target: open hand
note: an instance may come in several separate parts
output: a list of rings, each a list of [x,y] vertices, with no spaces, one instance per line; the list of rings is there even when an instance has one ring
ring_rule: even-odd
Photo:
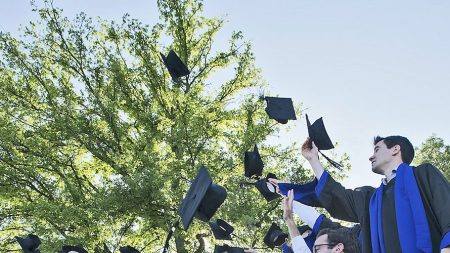
[[[308,139],[303,143],[301,152],[303,157],[309,161],[315,158],[318,159],[318,149],[316,145],[312,141],[311,143],[310,138],[306,138]]]
[[[282,203],[283,213],[283,218],[285,221],[292,220],[293,220],[293,204],[294,194],[293,190],[289,190],[287,196],[288,197],[285,197]]]

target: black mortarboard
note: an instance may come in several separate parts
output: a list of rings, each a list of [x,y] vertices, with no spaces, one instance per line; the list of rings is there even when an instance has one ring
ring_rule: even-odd
[[[269,247],[272,249],[277,246],[281,246],[285,241],[288,236],[286,233],[284,233],[276,223],[272,223],[272,224],[265,237],[264,238],[264,243]]]
[[[26,238],[22,238],[17,236],[15,237],[17,241],[25,253],[39,253],[39,250],[37,249],[41,243],[41,242],[38,236],[31,234],[29,234]]]
[[[292,120],[296,120],[295,110],[294,109],[292,99],[290,98],[268,97],[266,95],[265,99],[267,102],[267,106],[265,110],[266,112],[269,116],[269,118],[274,119],[278,122],[282,124],[286,124],[290,119]]]
[[[310,136],[310,141],[314,143],[317,147],[322,156],[334,166],[339,169],[343,166],[342,165],[332,160],[321,152],[320,151],[321,150],[326,150],[333,149],[334,147],[333,142],[332,144],[330,137],[328,135],[324,125],[322,117],[317,120],[312,124],[310,122],[307,113],[306,116],[309,138]],[[312,147],[312,144],[309,145]]]
[[[72,252],[81,253],[88,253],[88,251],[86,251],[83,247],[79,246],[63,246],[61,251],[59,252],[62,253],[74,253]]]
[[[253,175],[260,176],[262,175],[262,170],[263,172],[264,165],[258,150],[257,146],[255,144],[254,149],[255,150],[249,152],[245,152],[244,162],[245,176],[249,178],[253,176]]]
[[[126,247],[120,247],[119,250],[121,253],[141,253],[138,250],[130,246],[124,246]]]
[[[162,53],[160,53],[163,60],[164,64],[168,70],[174,82],[177,82],[179,77],[185,76],[189,74],[190,72],[186,65],[183,63],[176,53],[172,50],[171,50],[166,58]]]
[[[299,231],[300,235],[301,235],[307,231],[312,231],[312,229],[307,225],[301,225],[303,226],[299,226],[297,227]]]
[[[215,245],[214,253],[244,253],[244,249],[242,248],[235,247],[231,247],[225,244],[221,246],[217,245]]]
[[[255,184],[255,186],[258,190],[264,197],[268,202],[269,202],[279,197],[280,197],[280,195],[276,193],[276,188],[267,180],[270,178],[274,178],[274,179],[278,178],[273,174],[271,173],[267,173],[269,174],[265,178],[258,180]]]
[[[181,217],[184,228],[187,230],[194,216],[200,220],[205,222],[209,221],[220,206],[225,201],[227,194],[225,188],[219,185],[212,183],[212,179],[204,166],[202,166],[199,171],[195,179],[191,185],[190,188],[182,202],[179,209],[179,213]]]
[[[223,220],[221,219],[217,219],[217,221],[213,223],[214,222],[209,222],[209,225],[213,233],[215,238],[219,240],[231,240],[231,234],[233,233],[234,229],[232,226]]]

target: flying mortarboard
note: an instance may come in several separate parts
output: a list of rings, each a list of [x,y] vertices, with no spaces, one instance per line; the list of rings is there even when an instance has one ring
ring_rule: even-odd
[[[38,253],[41,252],[37,249],[41,243],[41,242],[38,236],[31,234],[29,234],[26,238],[22,238],[17,236],[15,237],[17,241],[25,253]]]
[[[281,246],[285,241],[288,236],[286,233],[284,233],[276,223],[272,223],[272,224],[265,237],[264,238],[264,243],[269,247],[272,249],[277,246]]]
[[[280,195],[276,193],[276,189],[268,180],[269,178],[273,178],[275,179],[277,178],[276,175],[275,175],[271,173],[267,173],[269,174],[265,178],[258,180],[255,184],[255,186],[258,190],[264,197],[268,202],[269,202],[279,197],[280,197]]]
[[[88,251],[86,251],[83,247],[79,246],[63,246],[61,251],[59,252],[62,253],[88,253]]]
[[[121,253],[141,253],[138,250],[130,246],[124,246],[126,247],[120,247],[119,250]]]
[[[258,177],[262,175],[262,170],[263,172],[264,165],[258,150],[257,146],[255,144],[254,149],[254,150],[249,152],[245,152],[244,162],[245,176],[249,178],[255,175],[258,176]]]
[[[209,225],[213,233],[215,238],[219,240],[231,240],[231,234],[233,233],[234,229],[232,226],[223,220],[218,218],[216,222],[209,222]]]
[[[244,253],[244,249],[242,248],[235,247],[231,247],[225,244],[221,246],[217,245],[215,245],[214,253]]]
[[[308,132],[310,138],[310,142],[314,142],[322,156],[335,167],[339,169],[341,169],[342,165],[332,160],[321,152],[320,150],[329,150],[334,148],[334,146],[329,136],[328,135],[324,125],[322,117],[317,120],[312,124],[310,122],[307,113],[306,116]],[[312,147],[312,143],[310,143],[310,147]]]
[[[294,111],[293,103],[291,98],[269,97],[264,97],[267,103],[267,106],[265,110],[266,112],[269,116],[269,118],[274,119],[278,122],[282,124],[286,124],[289,120],[296,120],[295,109]]]
[[[161,53],[160,52],[163,61],[171,76],[173,81],[177,82],[179,77],[185,76],[189,74],[190,72],[186,65],[183,63],[176,53],[172,50],[170,50],[170,51],[167,57],[166,57]]]
[[[202,166],[181,204],[179,209],[179,213],[182,219],[183,227],[187,230],[194,216],[200,220],[205,222],[209,221],[220,206],[225,200],[227,196],[225,188],[219,185],[212,183],[212,179],[204,166]]]

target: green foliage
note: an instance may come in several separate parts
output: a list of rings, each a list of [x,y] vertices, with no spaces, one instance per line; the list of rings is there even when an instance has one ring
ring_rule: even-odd
[[[232,34],[226,50],[222,52],[212,50],[215,35],[221,28],[223,19],[201,17],[202,3],[197,0],[174,1],[160,0],[158,4],[162,22],[151,27],[125,15],[121,23],[93,20],[82,13],[71,21],[64,17],[62,11],[45,2],[46,7],[36,8],[41,18],[27,27],[21,41],[6,33],[0,35],[0,248],[7,250],[19,249],[12,236],[33,233],[42,238],[41,252],[53,252],[64,244],[81,244],[93,252],[113,252],[123,245],[131,245],[144,252],[156,252],[162,249],[167,232],[178,217],[177,208],[201,164],[207,167],[215,182],[227,188],[228,198],[216,215],[234,224],[239,238],[232,243],[245,247],[262,245],[262,238],[272,221],[281,221],[279,202],[267,204],[253,188],[243,188],[238,184],[243,180],[243,154],[258,142],[267,169],[301,182],[312,175],[302,168],[299,152],[293,146],[283,147],[264,142],[266,138],[279,132],[280,128],[265,116],[263,103],[255,94],[265,86],[256,67],[250,45],[238,31]],[[206,224],[195,221],[187,232],[180,229],[175,232],[176,245],[172,242],[172,250],[178,252],[197,252],[210,251],[214,242]],[[176,83],[172,82],[160,59],[160,52],[167,53],[172,48],[189,67],[192,73]],[[218,71],[232,73],[230,78],[210,85],[210,78]]]
[[[420,148],[416,149],[416,154],[414,162],[417,164],[430,163],[437,167],[444,175],[450,181],[450,146],[445,144],[443,139],[436,136],[437,135],[433,135],[427,139],[422,144]]]

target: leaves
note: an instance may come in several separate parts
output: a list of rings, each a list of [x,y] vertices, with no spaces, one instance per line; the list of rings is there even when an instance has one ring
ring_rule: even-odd
[[[420,148],[416,149],[416,154],[415,158],[414,163],[419,164],[426,163],[430,163],[440,169],[444,176],[450,181],[450,146],[445,144],[443,139],[436,136],[437,135],[432,135],[423,142]]]
[[[265,142],[266,138],[280,131],[278,126],[268,119],[255,92],[262,89],[265,85],[256,66],[250,44],[244,40],[240,31],[231,35],[228,48],[224,51],[213,50],[215,36],[223,24],[223,19],[201,17],[202,1],[187,0],[183,1],[159,0],[161,22],[151,27],[125,15],[120,23],[103,20],[94,21],[82,12],[72,21],[65,18],[62,11],[45,2],[45,7],[35,8],[41,18],[26,28],[23,41],[4,33],[0,33],[0,222],[0,248],[8,250],[19,249],[12,236],[36,233],[43,241],[41,252],[53,252],[64,244],[82,244],[85,248],[99,252],[113,251],[128,244],[144,252],[155,252],[162,249],[167,232],[178,218],[177,210],[201,164],[208,168],[215,182],[227,188],[228,198],[216,215],[232,223],[239,237],[232,243],[245,247],[261,245],[263,236],[273,220],[282,221],[278,202],[266,203],[253,188],[242,188],[239,183],[243,180],[243,153],[259,143],[268,170],[281,172],[301,181],[311,177],[302,166],[295,148],[276,146]],[[188,231],[175,230],[176,245],[172,242],[172,249],[178,252],[210,251],[214,241],[206,224],[194,221]],[[191,74],[173,84],[160,58],[160,52],[164,53],[174,49],[191,70]],[[222,72],[229,74],[229,78],[213,82],[214,75]]]

